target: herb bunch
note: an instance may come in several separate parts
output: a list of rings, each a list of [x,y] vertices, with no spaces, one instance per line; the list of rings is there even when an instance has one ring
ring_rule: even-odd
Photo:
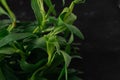
[[[18,21],[13,13],[7,4],[6,0],[0,0],[1,5],[2,3],[2,8],[0,5],[0,16],[5,15],[9,17],[9,19],[4,19],[0,20],[0,80],[22,80],[20,79],[27,80],[80,80],[80,79],[77,75],[78,71],[74,69],[69,68],[70,63],[73,58],[80,58],[79,54],[75,54],[76,50],[74,50],[74,46],[73,44],[75,35],[81,39],[83,41],[84,37],[80,30],[76,27],[73,24],[77,17],[73,12],[74,6],[79,3],[84,3],[84,1],[82,0],[73,0],[70,5],[69,7],[65,7],[61,13],[57,17],[56,14],[57,14],[54,6],[51,1],[52,0],[31,0],[31,5],[35,15],[36,19],[36,21],[24,22]],[[48,9],[47,11],[44,9],[45,5],[49,8]],[[65,1],[63,0],[63,4],[65,4]]]

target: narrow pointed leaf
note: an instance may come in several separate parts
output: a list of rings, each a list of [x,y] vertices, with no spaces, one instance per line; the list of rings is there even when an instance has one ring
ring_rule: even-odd
[[[65,65],[62,69],[58,78],[58,80],[62,80],[63,75],[64,77],[65,71]]]
[[[43,5],[43,0],[31,0],[31,5],[33,10],[35,14],[35,16],[37,20],[39,25],[43,25],[42,24],[44,21],[45,17],[45,13]]]
[[[66,29],[66,27],[62,26],[58,26],[60,27],[55,27],[54,32],[54,34],[58,34],[65,31]]]
[[[46,59],[43,59],[38,62],[34,64],[31,64],[24,60],[22,60],[20,61],[20,65],[21,69],[25,71],[26,72],[31,72],[35,70],[39,67],[43,65],[44,62],[45,64]]]
[[[0,8],[0,16],[3,15],[8,15],[6,11],[1,7]]]
[[[48,11],[46,15],[47,18],[52,12],[53,14],[54,7],[55,6],[50,6]]]
[[[23,39],[32,35],[31,33],[12,33],[6,36],[0,40],[0,47],[1,47],[8,44],[9,43],[13,41],[14,41],[18,40]]]
[[[75,5],[76,4],[85,3],[86,0],[74,0]]]
[[[44,0],[46,4],[49,8],[52,7],[53,8],[52,11],[53,14],[56,15],[56,12],[52,3],[51,0]]]
[[[65,24],[68,29],[77,36],[81,39],[83,40],[84,38],[83,34],[81,32],[78,28],[73,25]]]
[[[1,2],[4,7],[8,13],[8,15],[13,23],[14,22],[16,21],[16,18],[14,14],[9,7],[6,1],[7,0],[1,0]]]
[[[74,41],[74,37],[72,32],[71,35],[69,39],[68,44],[70,44]]]
[[[65,65],[68,67],[71,61],[71,57],[66,53],[67,52],[61,51],[62,54],[65,62]]]
[[[0,20],[0,29],[2,29],[6,27],[8,27],[11,22],[10,20],[4,19],[5,20]]]
[[[16,52],[17,51],[13,48],[6,47],[4,48],[0,48],[0,54],[12,54]]]

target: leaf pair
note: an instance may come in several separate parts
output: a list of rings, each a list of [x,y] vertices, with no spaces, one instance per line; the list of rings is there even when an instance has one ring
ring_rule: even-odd
[[[70,31],[72,33],[79,37],[80,39],[84,39],[84,37],[80,30],[76,27],[73,25],[72,25],[76,19],[77,18],[74,14],[70,12],[70,8],[65,8],[62,12],[59,17],[59,23],[58,21],[59,25],[63,25],[63,26],[68,28]]]
[[[49,15],[51,13],[56,14],[54,7],[52,4],[51,0],[31,0],[31,5],[36,17],[38,24],[39,28],[36,29],[39,29],[35,31],[38,31],[40,28],[41,30],[44,29],[44,25],[46,21],[46,19]],[[49,9],[47,13],[47,15],[45,10],[44,7],[44,1],[46,4],[49,8]]]

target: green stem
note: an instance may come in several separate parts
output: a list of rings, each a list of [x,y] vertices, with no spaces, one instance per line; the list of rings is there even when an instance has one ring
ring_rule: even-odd
[[[35,75],[40,71],[47,68],[49,66],[45,65],[42,67],[41,67],[34,72],[29,80],[35,80]]]
[[[9,14],[10,17],[13,22],[17,21],[16,20],[16,18],[14,14],[9,7],[6,1],[7,0],[1,0],[1,2],[2,4]]]
[[[65,74],[65,80],[68,80],[68,73],[66,65],[65,65],[60,74],[58,78],[58,80],[61,80],[64,74]]]
[[[20,49],[17,47],[16,47],[15,43],[12,43],[11,46],[16,49],[16,53],[20,53],[19,54],[23,60],[24,58],[25,60],[25,52],[24,52]],[[20,47],[20,44],[16,44],[19,45]]]
[[[68,74],[67,65],[65,63],[65,80],[68,80]]]
[[[40,28],[38,25],[33,31],[33,34],[38,32]]]
[[[13,23],[9,25],[7,29],[9,32],[12,31],[13,27],[14,28],[16,24],[16,22],[11,22]]]
[[[10,32],[15,26],[16,22],[16,18],[14,14],[9,7],[6,1],[7,0],[0,0],[0,1],[4,7],[7,11],[9,15],[8,15],[10,18],[12,22],[12,23],[8,28],[7,30]]]

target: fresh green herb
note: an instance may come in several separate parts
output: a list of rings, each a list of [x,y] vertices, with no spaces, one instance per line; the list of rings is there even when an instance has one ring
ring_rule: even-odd
[[[69,68],[70,63],[73,58],[80,58],[80,56],[76,54],[75,46],[73,44],[75,35],[81,39],[83,41],[84,37],[80,30],[76,27],[73,24],[77,17],[73,12],[74,6],[79,3],[84,3],[84,0],[74,0],[72,1],[70,6],[64,8],[60,15],[56,17],[56,12],[54,7],[56,7],[52,4],[51,0],[31,0],[31,5],[35,15],[36,19],[36,21],[32,22],[17,22],[14,14],[9,7],[6,1],[7,0],[0,0],[1,5],[2,3],[2,8],[0,5],[0,16],[5,15],[9,17],[9,19],[7,20],[0,20],[0,80],[22,80],[20,79],[27,80],[81,80],[77,75],[78,71]],[[48,11],[45,11],[44,6],[45,3],[48,8]],[[62,0],[64,6],[66,0]],[[22,26],[24,27],[22,29],[21,25]]]

